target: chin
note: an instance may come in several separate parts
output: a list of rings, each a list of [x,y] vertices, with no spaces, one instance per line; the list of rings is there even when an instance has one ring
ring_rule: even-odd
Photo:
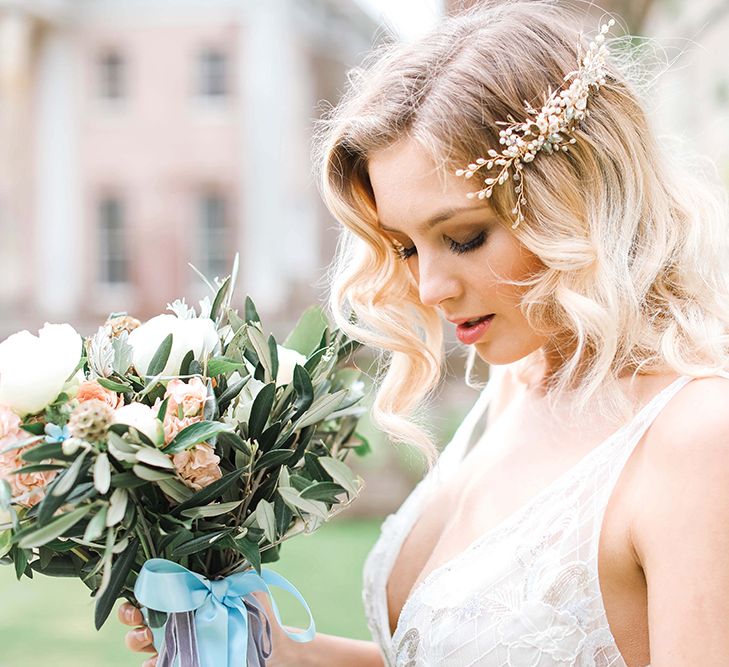
[[[500,345],[498,340],[488,340],[475,344],[476,352],[480,359],[491,365],[507,365],[523,359],[540,349],[541,345],[519,345],[515,346],[512,344],[519,341],[511,340],[512,345]]]

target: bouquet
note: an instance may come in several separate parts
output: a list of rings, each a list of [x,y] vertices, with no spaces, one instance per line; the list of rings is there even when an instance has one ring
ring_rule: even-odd
[[[207,282],[213,293],[201,301],[198,312],[179,299],[144,324],[123,313],[112,314],[93,336],[84,339],[68,324],[46,324],[37,337],[24,330],[0,343],[0,558],[14,567],[18,579],[38,573],[81,578],[95,599],[95,626],[100,629],[120,597],[143,608],[163,665],[217,667],[264,664],[270,653],[271,624],[253,593],[276,585],[292,592],[309,613],[309,629],[289,634],[295,641],[309,641],[316,630],[307,605],[293,585],[261,564],[277,561],[282,542],[298,534],[312,532],[354,499],[364,485],[344,461],[351,450],[362,456],[369,446],[356,431],[364,388],[358,370],[344,366],[357,344],[329,326],[320,308],[308,308],[282,346],[265,334],[253,301],[247,296],[243,314],[231,307],[237,262],[230,277]],[[277,623],[282,622],[272,598]]]

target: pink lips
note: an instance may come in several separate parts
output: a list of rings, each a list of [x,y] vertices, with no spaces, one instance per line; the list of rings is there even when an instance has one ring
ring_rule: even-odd
[[[472,344],[478,341],[490,325],[495,316],[492,313],[487,319],[483,320],[472,326],[468,326],[464,323],[458,325],[456,331],[456,335],[461,342],[465,344]]]

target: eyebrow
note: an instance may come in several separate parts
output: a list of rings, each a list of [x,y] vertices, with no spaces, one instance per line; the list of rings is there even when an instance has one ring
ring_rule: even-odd
[[[421,230],[425,232],[430,230],[439,224],[448,220],[462,213],[477,211],[489,208],[489,206],[485,205],[480,207],[466,206],[462,207],[445,209],[432,216],[421,225]],[[390,232],[403,233],[399,230],[380,224],[381,229]]]

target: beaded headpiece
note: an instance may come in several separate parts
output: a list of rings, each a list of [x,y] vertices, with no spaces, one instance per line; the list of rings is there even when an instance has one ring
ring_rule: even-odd
[[[525,99],[524,104],[529,117],[523,122],[516,121],[511,115],[507,116],[508,121],[497,121],[498,125],[508,126],[499,132],[501,144],[505,146],[500,153],[493,149],[487,151],[487,158],[480,157],[463,169],[456,170],[456,176],[463,176],[468,179],[485,166],[487,170],[501,167],[497,176],[484,178],[485,187],[478,191],[467,193],[469,198],[490,199],[494,185],[502,185],[511,177],[515,183],[514,190],[517,196],[515,207],[511,211],[516,217],[512,230],[524,219],[523,208],[527,202],[525,195],[523,171],[524,164],[533,161],[539,150],[551,154],[559,151],[568,152],[570,144],[576,143],[576,139],[568,135],[577,122],[588,116],[587,102],[591,87],[596,90],[607,81],[605,33],[616,23],[612,18],[607,23],[601,25],[599,33],[589,45],[586,54],[581,58],[578,51],[578,69],[570,72],[564,77],[563,82],[572,81],[566,89],[562,86],[553,92],[550,87],[546,100],[541,110],[535,110]]]

